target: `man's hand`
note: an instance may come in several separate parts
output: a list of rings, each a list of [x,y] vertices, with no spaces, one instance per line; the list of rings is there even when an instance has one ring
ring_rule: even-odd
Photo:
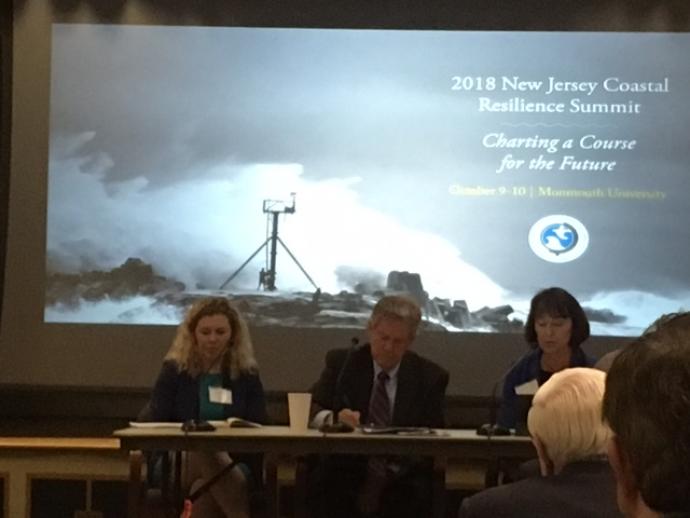
[[[340,410],[338,414],[338,421],[346,423],[354,427],[358,426],[360,423],[360,412],[352,410],[348,408],[343,408],[345,409]]]

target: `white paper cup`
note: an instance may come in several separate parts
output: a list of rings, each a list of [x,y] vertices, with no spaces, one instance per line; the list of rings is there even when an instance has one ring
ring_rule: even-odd
[[[307,430],[308,426],[311,403],[311,393],[288,393],[288,404],[290,427],[292,430],[303,431]]]

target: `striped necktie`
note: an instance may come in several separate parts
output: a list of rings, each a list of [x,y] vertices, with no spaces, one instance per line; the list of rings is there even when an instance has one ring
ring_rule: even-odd
[[[369,458],[366,473],[366,478],[358,496],[358,508],[365,517],[375,514],[379,507],[381,494],[388,480],[386,457],[374,456]],[[370,400],[368,418],[369,424],[376,426],[388,426],[391,422],[390,403],[386,387],[390,377],[384,370],[377,375]]]
[[[390,377],[385,371],[381,371],[378,375],[372,394],[369,405],[368,419],[369,423],[378,426],[388,426],[391,421],[391,416],[390,403],[386,387]]]

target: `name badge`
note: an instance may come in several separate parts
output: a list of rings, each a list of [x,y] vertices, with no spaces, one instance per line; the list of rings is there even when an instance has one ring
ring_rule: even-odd
[[[215,387],[211,386],[209,389],[209,398],[210,402],[220,404],[228,405],[232,404],[232,391],[221,387]]]

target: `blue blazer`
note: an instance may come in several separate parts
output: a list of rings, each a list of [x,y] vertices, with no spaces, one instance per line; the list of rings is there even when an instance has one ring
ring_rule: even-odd
[[[177,364],[173,361],[165,361],[154,387],[150,405],[150,413],[149,418],[154,421],[183,421],[199,418],[199,383],[198,378],[193,377],[186,371],[180,371]],[[268,422],[263,386],[258,374],[243,373],[236,379],[231,379],[228,375],[223,375],[222,387],[231,390],[233,401],[231,405],[224,405],[224,417],[236,417],[263,424]]]
[[[181,371],[175,361],[165,361],[155,383],[147,414],[144,419],[151,421],[183,421],[199,418],[199,379],[192,376],[186,371]],[[236,417],[263,424],[268,422],[263,386],[257,373],[243,373],[235,380],[226,375],[223,376],[222,387],[232,391],[232,405],[224,405],[224,417]],[[247,467],[250,487],[259,487],[261,483],[263,458],[261,454],[232,454],[233,459]],[[159,454],[154,453],[149,461],[155,467]]]
[[[516,387],[532,380],[537,380],[540,385],[550,377],[550,373],[541,371],[542,350],[537,346],[535,349],[524,355],[506,375],[503,387],[501,403],[498,416],[497,424],[505,428],[515,428],[518,420],[517,411],[518,398],[516,392]],[[577,346],[572,352],[569,367],[592,367],[595,362],[594,358],[587,356],[581,348]],[[540,380],[540,372],[544,374]]]

